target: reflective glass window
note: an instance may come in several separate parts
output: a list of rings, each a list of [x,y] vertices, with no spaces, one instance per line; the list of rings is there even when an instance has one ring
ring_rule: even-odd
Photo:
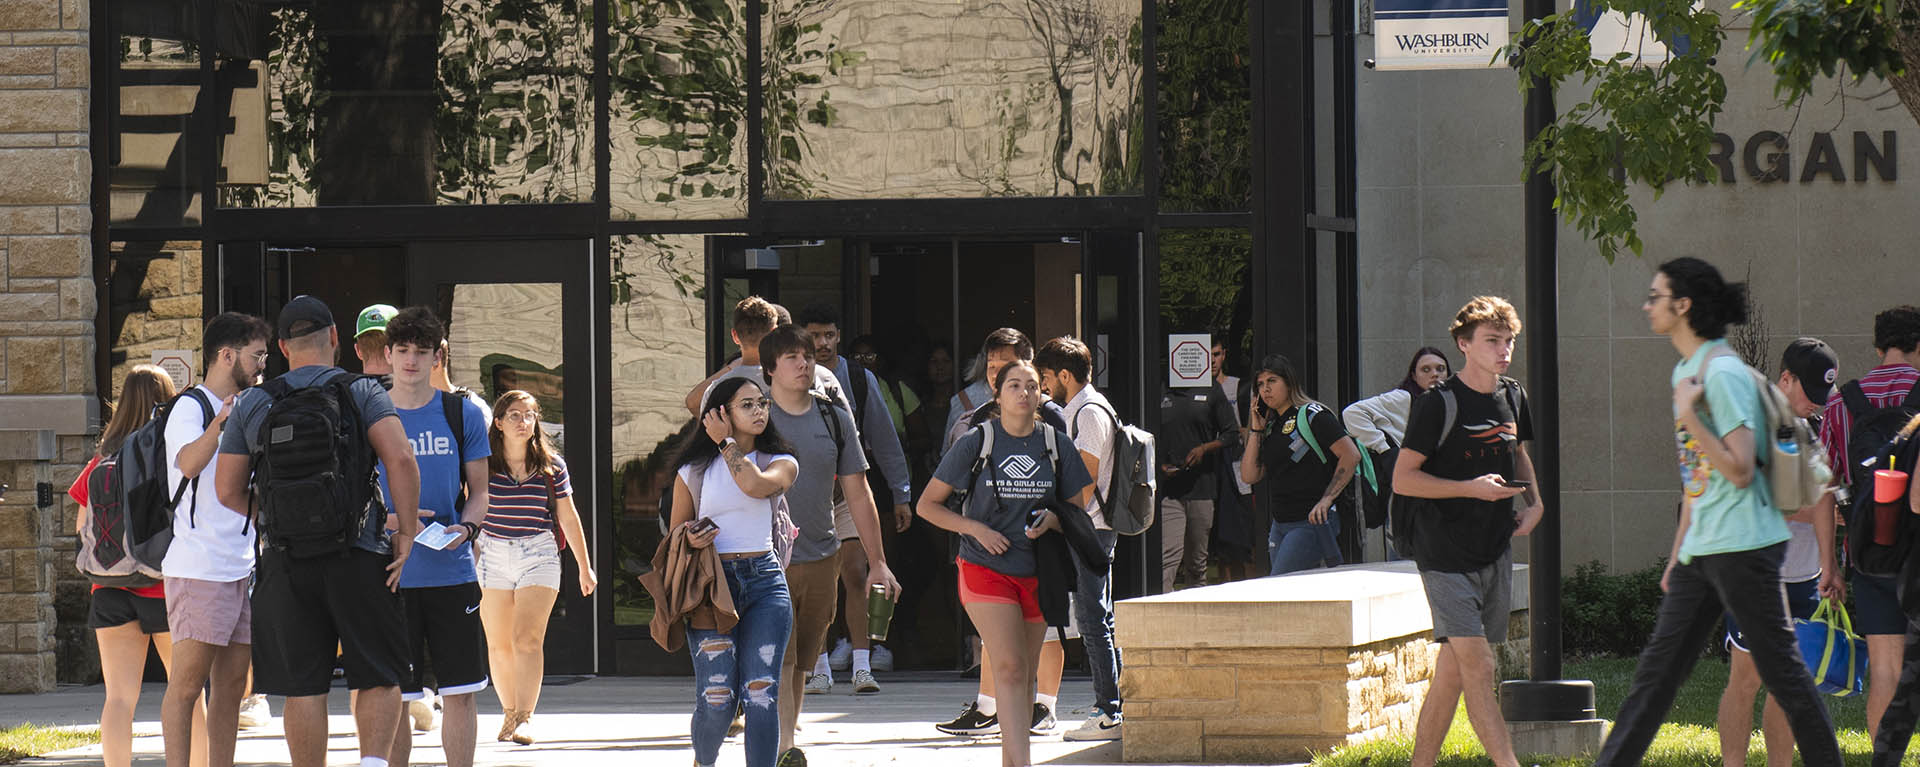
[[[227,179],[221,188],[222,204],[233,207],[289,207],[354,204],[468,204],[577,202],[591,200],[593,179],[592,5],[585,0],[300,0],[272,6],[240,5],[230,13],[231,25],[262,41],[259,65],[266,83],[260,117],[269,158],[264,179]]]
[[[612,260],[611,353],[612,507],[616,548],[611,582],[615,625],[647,625],[653,614],[653,602],[635,578],[647,570],[660,539],[661,518],[671,511],[660,507],[661,493],[672,486],[672,460],[678,451],[678,435],[693,421],[683,402],[688,391],[706,375],[705,237],[694,235],[639,235],[613,237],[608,255]]]
[[[1157,7],[1158,34],[1156,39],[1157,107],[1161,161],[1160,209],[1178,212],[1251,210],[1252,193],[1252,130],[1251,65],[1247,0],[1159,0]]]
[[[202,98],[216,98],[218,90],[202,93],[200,18],[192,5],[163,3],[117,9],[112,22],[115,30],[112,80],[118,95],[109,124],[110,221],[113,225],[170,227],[198,225],[203,217],[195,177],[194,141],[190,140],[192,117]]]
[[[201,242],[115,242],[110,245],[107,304],[108,328],[100,342],[110,344],[111,400],[118,397],[120,385],[131,366],[144,363],[160,364],[173,370],[188,369],[187,384],[199,383],[205,368],[200,352],[203,329],[203,282]],[[64,342],[69,371],[91,370],[91,366],[71,364],[75,356],[91,356],[91,345],[75,337]],[[62,366],[31,366],[58,371]],[[50,350],[61,354],[57,346]]]
[[[744,0],[613,0],[610,5],[610,206],[613,219],[701,219],[746,217],[746,60]]]
[[[1019,3],[918,3],[895,0],[765,0],[763,26],[767,199],[1126,195],[1141,193],[1141,21],[1139,0],[1031,0]]]
[[[1215,342],[1224,344],[1229,354],[1228,373],[1238,376],[1251,359],[1252,349],[1251,294],[1246,287],[1251,278],[1252,237],[1249,230],[1228,228],[1204,229],[1162,229],[1159,235],[1160,323],[1165,333],[1211,333]],[[1164,347],[1164,337],[1156,342]],[[1158,359],[1165,359],[1164,350]]]

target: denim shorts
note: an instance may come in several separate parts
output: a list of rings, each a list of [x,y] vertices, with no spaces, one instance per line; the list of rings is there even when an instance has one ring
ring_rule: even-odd
[[[516,538],[506,538],[483,532],[475,565],[482,589],[513,590],[534,585],[559,590],[562,572],[557,542],[551,532]]]

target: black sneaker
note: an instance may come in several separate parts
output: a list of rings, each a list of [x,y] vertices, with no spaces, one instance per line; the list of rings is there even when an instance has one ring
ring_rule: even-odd
[[[1035,702],[1033,712],[1033,723],[1030,729],[1031,735],[1045,735],[1054,729],[1057,725],[1057,719],[1051,710],[1044,704]]]
[[[935,724],[936,729],[947,734],[959,736],[979,736],[995,734],[999,732],[998,716],[981,714],[977,701],[968,703],[954,720]]]
[[[777,762],[777,767],[806,767],[807,761],[802,751],[797,747],[791,747],[781,754]]]

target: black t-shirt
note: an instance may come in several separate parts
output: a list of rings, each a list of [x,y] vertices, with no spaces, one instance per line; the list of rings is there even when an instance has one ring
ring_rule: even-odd
[[[1517,383],[1505,378],[1493,394],[1480,393],[1455,376],[1440,387],[1416,397],[1412,404],[1403,447],[1428,457],[1420,469],[1440,479],[1467,480],[1491,473],[1514,479],[1519,444],[1532,439],[1530,408],[1525,390]],[[1516,525],[1513,499],[1490,502],[1469,498],[1434,499],[1437,511],[1420,515],[1415,526],[1415,558],[1421,569],[1448,572],[1474,572],[1496,562],[1508,549]],[[1441,429],[1446,415],[1442,388],[1454,393],[1458,405],[1453,434],[1442,443]],[[1508,404],[1508,387],[1518,412]]]
[[[1216,384],[1202,388],[1169,389],[1161,401],[1161,423],[1156,438],[1156,460],[1164,466],[1179,466],[1196,446],[1216,440],[1225,440],[1237,427],[1231,408]],[[1220,456],[1217,450],[1193,467],[1170,473],[1162,471],[1159,477],[1159,489],[1164,497],[1185,500],[1213,500],[1216,495],[1215,467]]]
[[[1302,409],[1296,408],[1280,416],[1261,442],[1258,455],[1262,468],[1262,480],[1256,484],[1255,495],[1270,518],[1277,522],[1298,522],[1306,520],[1311,510],[1323,498],[1339,464],[1333,445],[1349,436],[1339,418],[1329,409],[1317,402],[1309,402],[1304,408],[1309,429],[1301,429],[1298,422]],[[1318,455],[1304,437],[1308,430],[1321,451]]]

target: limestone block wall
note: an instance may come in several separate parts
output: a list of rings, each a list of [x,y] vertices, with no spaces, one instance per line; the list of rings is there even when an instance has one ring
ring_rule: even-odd
[[[96,409],[93,405],[96,297],[91,266],[88,11],[86,0],[10,0],[0,5],[0,273],[0,480],[10,487],[0,498],[0,693],[51,690],[55,681],[55,543],[71,538],[72,523],[59,496],[87,458]],[[52,489],[50,504],[40,504],[38,488]]]

